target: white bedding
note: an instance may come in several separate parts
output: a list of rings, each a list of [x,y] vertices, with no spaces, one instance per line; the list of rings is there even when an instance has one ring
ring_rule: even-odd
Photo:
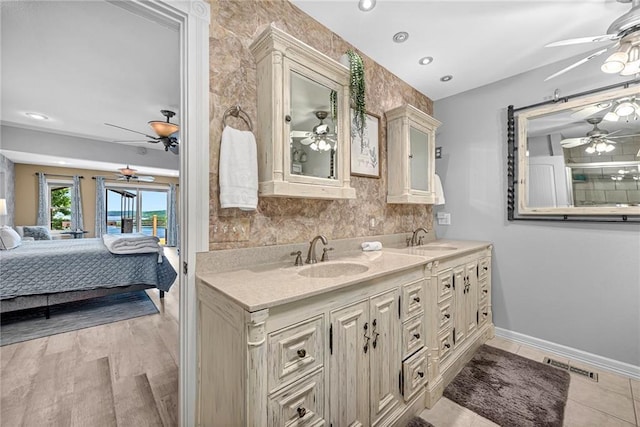
[[[154,236],[149,236],[139,233],[132,233],[130,234],[120,234],[116,235],[104,234],[103,239],[104,244],[111,253],[116,254],[129,254],[152,253],[158,253],[158,263],[162,262],[163,248],[159,244],[159,239]]]

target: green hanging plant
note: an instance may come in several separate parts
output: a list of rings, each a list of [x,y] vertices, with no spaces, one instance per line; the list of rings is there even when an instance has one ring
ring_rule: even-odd
[[[348,55],[350,64],[350,93],[351,107],[355,110],[353,122],[361,138],[362,138],[366,125],[366,112],[365,89],[365,78],[363,61],[359,54],[350,49],[345,53]]]

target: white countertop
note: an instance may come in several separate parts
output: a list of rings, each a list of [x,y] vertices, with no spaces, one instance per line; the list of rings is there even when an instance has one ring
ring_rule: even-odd
[[[201,272],[196,275],[198,280],[227,296],[246,310],[251,312],[284,304],[347,287],[352,285],[425,264],[431,261],[460,255],[488,246],[490,242],[438,240],[421,246],[400,248],[385,248],[380,251],[353,253],[343,256],[337,255],[327,262],[296,267],[292,265],[292,261],[259,265],[221,272]],[[368,267],[365,272],[328,278],[318,277],[307,277],[300,274],[305,272],[312,274],[309,270],[317,267],[330,270],[335,266],[335,273],[347,263],[354,264],[361,268]],[[438,247],[451,248],[455,249],[437,250]]]

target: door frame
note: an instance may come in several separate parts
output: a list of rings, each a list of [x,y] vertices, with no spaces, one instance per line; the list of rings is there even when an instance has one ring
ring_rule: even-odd
[[[180,180],[179,281],[179,424],[184,427],[196,426],[195,416],[196,400],[196,306],[195,267],[196,253],[208,251],[209,219],[209,43],[210,6],[207,2],[200,0],[177,1],[173,0],[135,0],[131,1],[107,0],[111,3],[178,31],[180,39],[180,113],[181,120]]]

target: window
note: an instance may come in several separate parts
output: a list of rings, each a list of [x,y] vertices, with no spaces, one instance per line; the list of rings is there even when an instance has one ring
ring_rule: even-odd
[[[51,230],[68,230],[71,225],[71,198],[72,182],[48,182],[49,194],[49,225]]]
[[[107,212],[107,234],[129,233],[133,232],[156,236],[160,239],[161,244],[165,244],[167,222],[168,200],[168,190],[159,188],[138,187],[123,187],[108,186],[106,190]]]

